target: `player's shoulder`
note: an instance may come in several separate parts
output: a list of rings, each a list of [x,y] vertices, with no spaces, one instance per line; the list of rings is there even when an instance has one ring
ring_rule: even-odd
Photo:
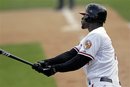
[[[87,38],[99,38],[103,37],[103,34],[99,32],[93,32],[89,33],[86,37]]]
[[[88,34],[88,36],[92,36],[95,37],[93,36],[98,37],[105,37],[103,36],[107,35],[106,31],[104,27],[100,27],[96,29],[95,29]]]

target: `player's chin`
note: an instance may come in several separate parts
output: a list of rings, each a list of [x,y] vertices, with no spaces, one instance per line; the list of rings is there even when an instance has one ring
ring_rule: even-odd
[[[86,29],[87,27],[83,25],[81,27],[82,29]]]

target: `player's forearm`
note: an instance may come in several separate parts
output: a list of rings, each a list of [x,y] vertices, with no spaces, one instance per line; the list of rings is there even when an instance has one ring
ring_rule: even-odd
[[[65,72],[77,70],[82,67],[90,61],[91,61],[91,58],[78,54],[78,55],[73,58],[70,60],[64,63],[60,64],[58,64],[54,66],[57,72]]]
[[[71,59],[75,56],[77,55],[77,51],[75,49],[71,49],[71,50],[61,54],[53,58],[45,60],[47,62],[48,62],[49,65],[53,65],[63,63]]]

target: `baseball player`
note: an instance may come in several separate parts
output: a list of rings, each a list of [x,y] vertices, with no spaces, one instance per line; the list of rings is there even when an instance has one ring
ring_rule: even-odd
[[[114,48],[113,49],[112,43],[110,38],[106,32],[105,28],[103,27],[103,23],[105,23],[107,15],[107,11],[106,8],[98,4],[92,3],[91,3],[86,6],[85,13],[81,13],[79,14],[83,15],[81,22],[82,26],[80,27],[83,29],[88,29],[89,33],[89,34],[84,37],[77,46],[73,47],[72,49],[53,58],[40,61],[34,64],[34,65],[32,68],[41,73],[43,73],[47,76],[51,76],[55,74],[57,72],[67,72],[76,70],[81,68],[82,67],[83,67],[85,72],[87,75],[88,87],[121,87],[120,82],[119,84],[118,69],[118,63]]]

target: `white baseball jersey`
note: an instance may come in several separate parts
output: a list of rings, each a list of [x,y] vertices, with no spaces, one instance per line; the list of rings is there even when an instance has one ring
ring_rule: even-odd
[[[89,34],[81,40],[80,44],[77,46],[75,46],[75,49],[79,52],[77,53],[88,57],[92,59],[93,60],[89,62],[89,63],[84,66],[85,73],[87,74],[88,79],[91,79],[103,77],[108,77],[114,80],[115,81],[119,82],[118,75],[118,63],[115,53],[114,48],[113,48],[111,40],[105,30],[104,27],[99,27],[99,28],[92,30],[94,31],[89,32]]]

